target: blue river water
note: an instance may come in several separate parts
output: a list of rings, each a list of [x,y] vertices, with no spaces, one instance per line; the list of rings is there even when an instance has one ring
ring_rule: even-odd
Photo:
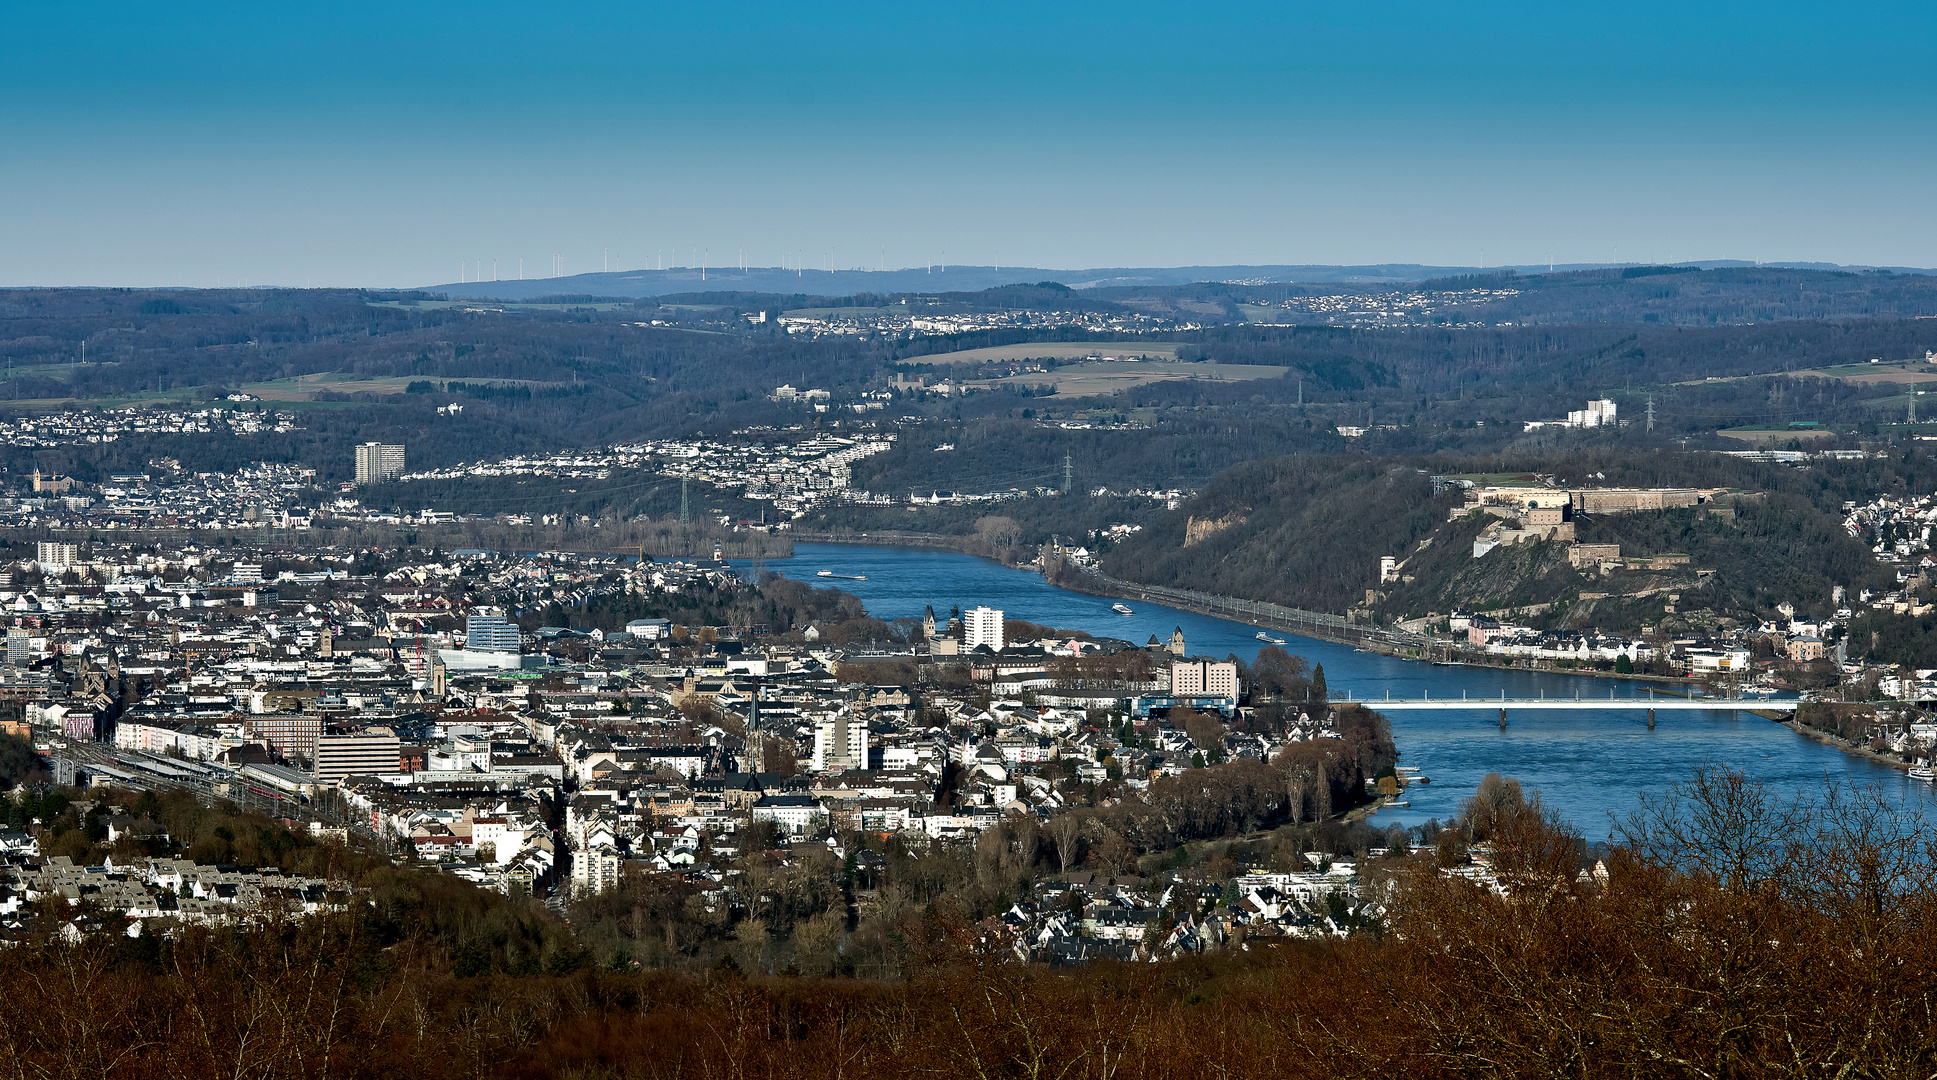
[[[1660,791],[1705,765],[1731,765],[1784,788],[1822,789],[1827,780],[1878,786],[1895,797],[1929,800],[1930,785],[1908,779],[1904,773],[1800,736],[1779,723],[1735,710],[1659,712],[1652,732],[1642,711],[1603,710],[1515,710],[1502,732],[1492,711],[1394,711],[1388,715],[1403,765],[1419,767],[1432,783],[1408,788],[1408,807],[1386,806],[1374,823],[1415,825],[1432,818],[1451,819],[1489,771],[1511,776],[1574,824],[1589,841],[1607,838],[1615,820],[1638,810],[1640,795]],[[1256,627],[1141,601],[1129,601],[1133,616],[1112,612],[1113,600],[1050,586],[1039,575],[958,553],[863,546],[801,543],[791,559],[769,560],[768,568],[791,579],[838,587],[859,597],[877,619],[917,616],[930,604],[943,620],[951,608],[983,604],[1002,609],[1009,618],[1141,643],[1182,628],[1190,654],[1254,658],[1261,647]],[[1500,697],[1631,697],[1643,683],[1542,673],[1433,665],[1401,660],[1273,630],[1290,651],[1323,666],[1332,698]],[[818,579],[821,569],[866,580]]]

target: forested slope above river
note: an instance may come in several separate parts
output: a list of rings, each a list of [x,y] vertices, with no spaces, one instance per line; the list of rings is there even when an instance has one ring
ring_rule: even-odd
[[[1373,610],[1387,617],[1418,617],[1433,611],[1551,604],[1544,625],[1626,630],[1659,623],[1671,604],[1683,623],[1770,618],[1784,601],[1806,613],[1827,614],[1833,587],[1895,589],[1895,575],[1841,526],[1844,500],[1866,501],[1879,492],[1927,492],[1937,486],[1937,462],[1920,450],[1798,468],[1760,464],[1708,453],[1595,451],[1483,462],[1290,456],[1241,465],[1103,553],[1103,569],[1118,578],[1333,612],[1365,607],[1368,590],[1376,594]],[[1574,524],[1577,542],[1619,545],[1623,557],[1686,554],[1687,564],[1604,573],[1570,564],[1563,541],[1540,541],[1500,547],[1475,558],[1473,541],[1500,518],[1450,517],[1465,501],[1457,487],[1435,493],[1429,472],[1457,474],[1462,468],[1533,480],[1535,474],[1572,487],[1669,486],[1721,489],[1702,507],[1578,517]],[[1379,581],[1381,556],[1402,560],[1398,582]]]

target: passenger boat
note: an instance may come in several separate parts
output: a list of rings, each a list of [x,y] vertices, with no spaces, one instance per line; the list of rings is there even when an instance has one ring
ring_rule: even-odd
[[[1930,782],[1937,781],[1937,771],[1927,765],[1914,766],[1907,771],[1910,779]]]
[[[1112,605],[1112,609],[1116,614],[1128,616],[1134,614],[1133,610],[1126,605],[1121,603],[1116,603]]]
[[[1270,642],[1271,640],[1269,636],[1263,631],[1259,631],[1255,635],[1256,640]]]

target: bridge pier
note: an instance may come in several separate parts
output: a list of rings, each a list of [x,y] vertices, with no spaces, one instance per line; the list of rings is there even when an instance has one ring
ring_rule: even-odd
[[[1651,731],[1655,729],[1655,709],[1651,707],[1647,711],[1647,728]]]
[[[1507,725],[1507,709],[1502,707],[1499,712],[1499,731],[1505,732]]]

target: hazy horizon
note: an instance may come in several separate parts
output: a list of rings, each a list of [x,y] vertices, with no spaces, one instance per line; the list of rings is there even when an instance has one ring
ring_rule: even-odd
[[[1171,285],[1230,280],[1230,272],[1293,270],[1257,279],[1277,284],[1400,284],[1468,274],[1562,273],[1659,265],[1688,265],[1858,272],[1871,270],[1937,276],[1937,267],[1878,266],[1778,260],[1693,259],[1671,263],[1574,263],[1461,266],[1388,261],[1352,264],[1186,264],[1173,266],[1066,267],[1004,267],[955,264],[880,268],[837,268],[757,266],[672,266],[569,272],[558,276],[490,277],[477,278],[408,284],[258,282],[133,284],[123,282],[41,283],[0,283],[0,288],[45,289],[375,289],[387,291],[448,291],[460,297],[515,299],[546,295],[548,290],[568,294],[576,287],[590,294],[651,296],[706,291],[843,295],[860,292],[963,292],[1049,280],[1078,289],[1122,285]],[[621,286],[626,280],[655,283],[629,294]]]
[[[43,7],[15,12],[0,47],[1,136],[11,153],[0,179],[0,285],[409,287],[457,280],[461,263],[507,278],[593,271],[693,264],[856,268],[946,263],[1074,268],[1414,262],[1454,267],[1715,260],[1923,267],[1937,262],[1937,211],[1927,199],[1937,105],[1922,47],[1937,25],[1928,7],[1716,4],[1697,10],[1656,2],[1579,13],[1519,3],[1471,10],[1406,1],[1374,9],[1310,10],[1261,5],[1192,12],[1149,4],[909,8],[591,4],[552,14],[504,4],[276,9],[242,5]]]

